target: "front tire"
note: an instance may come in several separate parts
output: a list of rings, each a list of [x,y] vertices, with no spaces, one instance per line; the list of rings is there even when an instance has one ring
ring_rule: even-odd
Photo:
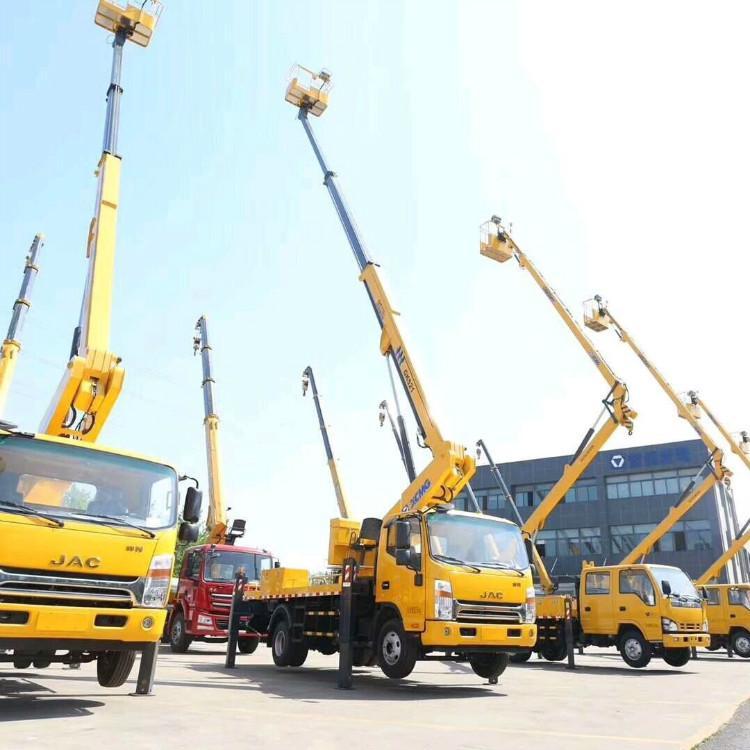
[[[677,648],[673,649],[667,649],[664,651],[663,658],[667,664],[673,667],[683,667],[689,662],[691,654],[690,648]]]
[[[557,662],[564,660],[567,655],[567,647],[564,640],[562,640],[545,642],[540,648],[540,654],[546,661]]]
[[[182,612],[177,612],[171,619],[169,633],[169,642],[171,650],[175,653],[184,653],[188,651],[193,639],[188,634],[185,619]]]
[[[136,655],[135,651],[128,650],[126,651],[110,651],[99,654],[97,658],[97,677],[99,685],[106,688],[116,688],[122,686],[128,678],[134,664]]]
[[[400,620],[395,618],[383,623],[378,638],[378,662],[381,669],[386,676],[392,679],[401,679],[406,677],[413,671],[418,655],[418,646],[414,636],[406,633]]]
[[[648,665],[651,659],[651,650],[650,646],[639,631],[632,629],[625,632],[620,639],[619,648],[622,657],[626,664],[633,668],[643,668]]]
[[[469,664],[476,675],[493,683],[497,683],[497,678],[503,673],[509,664],[510,658],[508,654],[501,653],[495,654],[476,654],[469,657]]]
[[[514,664],[518,664],[528,662],[532,654],[531,650],[520,652],[510,655],[510,662]]]
[[[750,633],[745,630],[738,630],[732,634],[731,639],[732,650],[741,657],[746,659],[750,657]]]

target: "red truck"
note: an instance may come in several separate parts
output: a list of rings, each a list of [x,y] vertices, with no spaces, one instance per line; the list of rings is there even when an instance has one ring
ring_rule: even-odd
[[[165,634],[173,652],[185,654],[194,640],[222,643],[228,641],[228,624],[234,583],[237,572],[243,567],[249,582],[260,581],[261,571],[274,567],[275,560],[268,550],[224,544],[206,544],[190,548],[184,557],[176,593],[171,603]],[[259,642],[257,634],[243,627],[238,646],[241,653],[249,654],[254,652]]]

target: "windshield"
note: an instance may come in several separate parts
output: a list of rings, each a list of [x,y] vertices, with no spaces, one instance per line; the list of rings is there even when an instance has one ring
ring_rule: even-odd
[[[272,568],[272,557],[265,555],[235,551],[216,551],[208,554],[204,572],[204,579],[208,582],[234,582],[236,575],[240,568],[243,568],[248,580],[260,580],[261,572]]]
[[[145,460],[87,449],[77,445],[66,445],[12,436],[0,436],[0,502],[42,511],[47,515],[62,518],[75,516],[77,520],[84,517],[107,516],[151,529],[168,527],[176,523],[178,499],[177,475],[172,468]]]
[[[428,514],[427,519],[430,551],[434,558],[445,557],[482,567],[493,567],[525,570],[530,566],[520,530],[516,525],[477,515],[462,515],[451,512],[443,513],[435,513]]]
[[[662,581],[668,581],[671,588],[671,593],[675,595],[698,599],[700,598],[694,585],[688,577],[681,569],[667,566],[650,565],[649,567],[660,590]]]

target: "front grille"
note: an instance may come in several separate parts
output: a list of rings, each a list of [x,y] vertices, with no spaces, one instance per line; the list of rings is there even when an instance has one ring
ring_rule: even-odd
[[[215,592],[210,593],[210,606],[212,611],[216,611],[220,614],[228,614],[229,609],[231,608],[232,594],[228,594]]]
[[[679,631],[684,632],[698,632],[702,631],[702,624],[698,623],[678,623],[678,627]]]
[[[42,604],[52,606],[113,608],[121,609],[132,608],[140,599],[143,584],[139,578],[129,583],[114,581],[104,576],[98,579],[95,575],[77,576],[65,576],[45,571],[20,571],[3,567],[0,571],[0,602],[8,604],[20,604],[29,605]]]
[[[524,605],[487,604],[483,602],[462,601],[458,600],[455,603],[456,622],[500,623],[522,623]]]

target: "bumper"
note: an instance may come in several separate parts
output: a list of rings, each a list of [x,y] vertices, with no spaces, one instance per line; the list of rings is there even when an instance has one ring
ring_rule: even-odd
[[[421,634],[422,645],[426,647],[460,649],[464,647],[503,647],[513,649],[530,649],[535,645],[537,638],[537,628],[535,624],[495,624],[461,623],[450,621],[426,621],[425,629]]]
[[[664,648],[704,647],[710,645],[710,635],[706,633],[675,633],[673,634],[664,634],[662,640]]]
[[[66,648],[63,642],[92,642],[134,644],[154,643],[159,641],[164,628],[166,610],[145,608],[118,609],[10,604],[0,604],[0,648],[16,648],[15,644],[30,639],[48,642],[60,642],[59,650]],[[148,619],[152,622],[149,628]]]
[[[219,639],[228,640],[229,632],[229,615],[218,615],[202,612],[198,612],[195,616],[194,623],[189,632],[192,637],[196,638]],[[239,637],[243,638],[255,636],[255,633],[248,633],[244,632],[248,626],[249,618],[245,616],[240,618],[240,628]],[[210,624],[198,622],[201,616],[210,618]]]

